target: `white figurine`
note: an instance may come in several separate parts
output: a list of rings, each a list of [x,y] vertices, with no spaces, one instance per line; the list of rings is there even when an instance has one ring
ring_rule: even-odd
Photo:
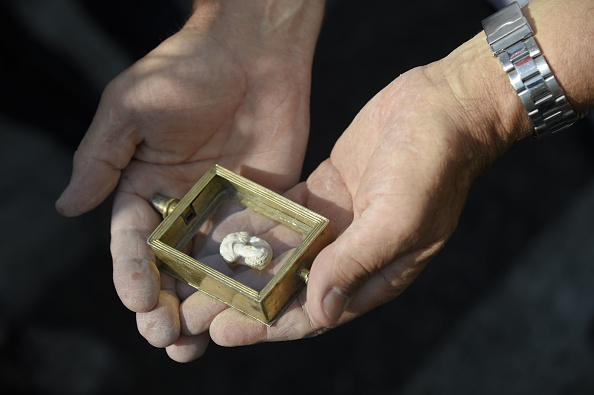
[[[244,231],[228,234],[222,241],[220,245],[220,253],[224,260],[229,264],[242,264],[260,270],[267,266],[272,259],[272,250],[269,244],[265,241]]]

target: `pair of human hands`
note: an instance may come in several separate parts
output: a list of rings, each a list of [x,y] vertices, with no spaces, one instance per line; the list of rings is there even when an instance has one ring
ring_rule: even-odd
[[[97,206],[115,189],[111,231],[115,289],[125,306],[136,313],[139,332],[154,346],[165,347],[171,359],[187,362],[203,354],[211,338],[220,345],[232,346],[313,336],[353,319],[399,295],[416,277],[452,234],[473,180],[496,154],[485,155],[479,119],[467,116],[462,92],[466,89],[441,76],[448,62],[421,67],[404,74],[378,93],[359,113],[337,142],[329,157],[302,183],[298,183],[309,127],[309,96],[312,49],[303,52],[281,49],[243,35],[229,41],[228,34],[185,27],[111,82],[104,92],[96,114],[74,157],[72,180],[56,204],[59,211],[68,216],[78,215]],[[147,201],[154,193],[181,197],[215,162],[284,195],[328,218],[334,241],[315,258],[307,286],[272,327],[267,327],[158,270],[155,256],[146,241],[161,219]]]

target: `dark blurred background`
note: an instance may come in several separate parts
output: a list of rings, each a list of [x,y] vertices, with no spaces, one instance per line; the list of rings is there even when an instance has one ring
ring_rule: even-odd
[[[110,201],[81,218],[63,219],[53,211],[53,203],[69,179],[71,156],[91,120],[103,88],[109,80],[181,27],[189,11],[189,1],[0,0],[0,189],[0,390],[3,394],[208,393],[259,393],[263,392],[353,394],[594,394],[594,155],[592,122],[584,120],[565,132],[541,141],[519,143],[476,183],[452,240],[404,295],[349,324],[313,339],[228,349],[212,344],[201,359],[184,365],[170,361],[163,350],[152,348],[136,331],[135,316],[120,304],[112,284],[109,244]],[[303,175],[307,175],[328,155],[333,143],[366,101],[398,75],[411,68],[437,60],[481,30],[480,21],[496,9],[483,0],[430,0],[413,2],[337,0],[330,1],[315,60],[313,77],[311,137]]]

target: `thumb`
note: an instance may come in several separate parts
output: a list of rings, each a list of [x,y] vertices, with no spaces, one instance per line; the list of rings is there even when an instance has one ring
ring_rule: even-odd
[[[319,254],[314,261],[311,270],[307,287],[307,300],[309,314],[316,324],[325,327],[331,327],[336,324],[347,308],[351,299],[363,282],[378,272],[392,261],[397,252],[395,247],[399,244],[393,239],[394,231],[386,228],[390,226],[372,218],[365,214],[352,222],[345,232]]]
[[[55,204],[57,212],[65,216],[77,216],[93,209],[106,199],[109,194],[114,190],[119,180],[122,171],[128,164],[133,156],[138,142],[134,132],[123,132],[114,128],[107,115],[108,110],[102,110],[101,103],[92,123],[74,155],[72,175],[69,183]]]

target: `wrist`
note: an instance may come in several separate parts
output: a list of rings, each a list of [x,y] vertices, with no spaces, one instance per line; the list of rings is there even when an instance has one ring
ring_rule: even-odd
[[[472,154],[479,173],[489,166],[515,142],[532,134],[532,126],[526,111],[509,81],[498,60],[493,56],[482,32],[481,32],[455,50],[446,57],[427,66],[426,73],[440,91],[443,100],[442,105],[449,114],[458,131],[472,149]]]
[[[248,41],[255,42],[263,50],[280,54],[299,55],[311,62],[323,18],[325,0],[292,0],[288,1],[268,0],[195,0],[193,11],[184,28],[193,30],[197,32],[214,36],[220,35],[230,47],[239,46]]]
[[[428,73],[433,79],[440,81],[450,105],[448,109],[456,118],[457,124],[474,140],[480,143],[491,158],[490,162],[517,140],[531,135],[535,132],[526,109],[519,98],[499,60],[492,55],[491,49],[487,43],[485,34],[481,32],[458,48],[445,58],[428,68]],[[568,101],[576,112],[584,112],[592,107],[594,95],[594,71],[591,66],[592,49],[587,38],[594,34],[594,27],[588,21],[588,2],[581,0],[569,0],[572,4],[563,4],[550,0],[535,0],[523,11],[535,33],[535,38],[558,83],[563,90]]]

